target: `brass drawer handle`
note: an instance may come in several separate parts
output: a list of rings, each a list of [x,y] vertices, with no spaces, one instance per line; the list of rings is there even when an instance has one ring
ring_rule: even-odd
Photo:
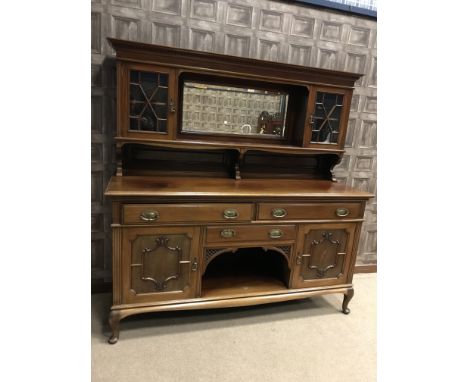
[[[224,218],[229,219],[234,219],[238,218],[239,214],[237,210],[235,209],[225,209],[223,214]]]
[[[272,210],[272,216],[276,218],[282,218],[286,216],[287,215],[287,211],[283,208],[276,208]]]
[[[279,229],[272,229],[269,233],[269,237],[273,239],[277,239],[282,237],[283,235],[283,231]]]
[[[159,219],[160,215],[158,211],[148,210],[141,212],[140,219],[143,221],[147,222],[151,222],[155,221]]]
[[[223,238],[231,238],[235,236],[236,236],[236,231],[232,229],[225,229],[220,232],[222,233],[220,233]]]
[[[346,208],[338,208],[336,211],[336,215],[339,217],[345,217],[349,215],[349,210]]]

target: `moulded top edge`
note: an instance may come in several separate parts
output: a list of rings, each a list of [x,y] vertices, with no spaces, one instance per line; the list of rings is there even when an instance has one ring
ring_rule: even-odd
[[[348,80],[353,83],[364,74],[325,69],[271,61],[262,60],[229,55],[178,48],[118,39],[108,37],[107,39],[117,54],[117,58],[124,59],[138,59],[151,61],[154,57],[154,54],[164,55],[167,61],[167,56],[174,56],[174,61],[178,63],[183,62],[186,58],[203,61],[206,67],[210,68],[214,66],[218,60],[224,65],[232,64],[250,66],[253,70],[262,71],[266,69],[290,71],[298,73],[321,75],[327,77],[332,77],[347,82],[344,84],[349,86]]]

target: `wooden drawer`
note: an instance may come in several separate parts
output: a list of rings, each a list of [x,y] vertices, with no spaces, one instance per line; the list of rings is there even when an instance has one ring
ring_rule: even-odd
[[[253,213],[253,206],[250,204],[228,204],[207,203],[203,204],[127,204],[123,206],[123,224],[149,224],[173,222],[190,222],[221,221],[231,222],[236,221],[251,221]]]
[[[291,240],[296,240],[296,225],[264,225],[260,226],[244,225],[241,226],[225,226],[207,227],[206,242],[209,243],[232,242],[237,241],[268,241]]]
[[[293,204],[269,203],[260,203],[257,216],[258,220],[294,220],[331,219],[360,218],[361,216],[361,203],[315,203]]]

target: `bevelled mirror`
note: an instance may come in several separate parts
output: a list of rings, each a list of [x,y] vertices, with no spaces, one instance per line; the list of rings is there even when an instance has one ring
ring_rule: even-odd
[[[268,90],[256,88],[204,83],[195,81],[185,81],[183,85],[182,119],[181,132],[215,135],[233,135],[242,137],[284,139],[286,135],[286,124],[289,96],[288,92]]]

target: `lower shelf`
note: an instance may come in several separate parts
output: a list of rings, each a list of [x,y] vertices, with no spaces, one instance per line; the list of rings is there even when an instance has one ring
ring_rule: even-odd
[[[262,294],[272,292],[276,292],[280,293],[288,290],[282,281],[273,277],[254,275],[245,275],[237,276],[212,277],[203,281],[201,295],[202,298],[213,298],[220,297],[220,298],[232,295],[253,294]]]

